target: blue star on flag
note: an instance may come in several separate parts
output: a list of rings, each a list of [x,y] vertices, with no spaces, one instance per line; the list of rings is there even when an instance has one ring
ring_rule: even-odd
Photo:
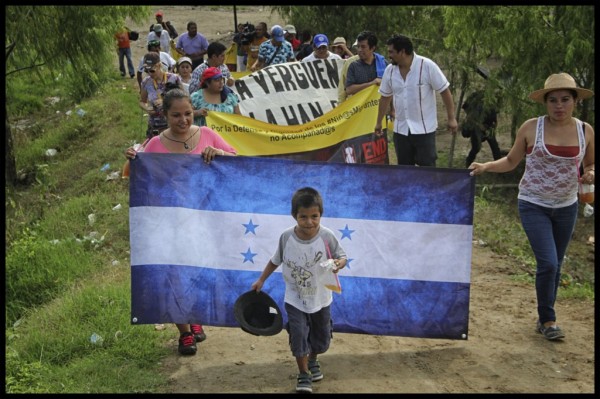
[[[244,253],[239,253],[244,256],[244,259],[242,263],[244,263],[247,261],[254,263],[253,258],[253,257],[257,255],[257,253],[252,253],[249,247],[248,250]]]
[[[351,230],[349,229],[347,223],[344,229],[337,229],[342,233],[342,237],[339,239],[341,240],[346,237],[351,240],[352,239],[351,234],[356,230]]]
[[[350,264],[354,259],[352,258],[347,258],[347,260],[345,268],[351,269]]]
[[[242,224],[246,229],[245,233],[243,234],[247,234],[250,232],[256,235],[255,231],[255,228],[259,226],[260,225],[253,224],[252,220],[251,218],[248,224]]]

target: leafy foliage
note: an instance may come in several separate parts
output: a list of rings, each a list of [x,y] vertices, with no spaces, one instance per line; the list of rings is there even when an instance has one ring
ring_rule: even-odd
[[[119,6],[104,7],[100,6],[7,6],[6,11],[5,44],[10,50],[6,55],[6,74],[8,80],[16,73],[39,68],[41,73],[34,72],[34,76],[44,79],[41,83],[49,83],[42,73],[46,71],[55,79],[67,79],[70,92],[76,102],[91,95],[106,79],[112,66],[112,58],[114,51],[114,33],[123,26],[126,16],[139,21],[149,13],[149,7]]]
[[[494,60],[498,66],[492,68],[490,80],[502,90],[499,95],[503,97],[506,112],[512,114],[513,123],[512,132],[513,138],[519,125],[526,119],[546,112],[543,107],[528,100],[527,95],[532,91],[543,87],[545,79],[552,73],[567,72],[574,77],[579,86],[593,89],[594,75],[594,11],[592,6],[478,6],[474,7],[444,7],[445,26],[449,29],[444,41],[448,49],[455,49],[458,58],[456,62],[471,71],[470,76],[474,75],[476,66],[485,65]],[[591,102],[583,102],[579,109],[581,118],[593,124],[594,119],[590,112]],[[472,53],[468,54],[465,49],[472,49]]]
[[[140,21],[149,14],[150,8],[145,6],[7,6],[5,22],[5,62],[6,90],[7,104],[12,104],[14,99],[19,100],[22,96],[18,90],[23,86],[13,82],[14,77],[29,71],[27,78],[36,81],[41,87],[33,93],[41,97],[52,93],[46,92],[53,82],[64,81],[64,90],[76,102],[93,95],[100,86],[110,78],[111,58],[115,45],[114,33],[123,27],[125,18],[129,17],[135,21]],[[6,105],[5,174],[7,183],[14,184],[18,181],[14,149],[14,139],[9,120],[14,117],[14,109]]]

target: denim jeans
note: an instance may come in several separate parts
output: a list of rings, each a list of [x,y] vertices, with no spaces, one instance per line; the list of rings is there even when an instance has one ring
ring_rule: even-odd
[[[124,62],[126,58],[127,62],[127,66],[129,73],[130,77],[135,76],[135,71],[132,60],[131,49],[129,48],[119,48],[119,70],[124,77],[126,72]]]
[[[556,321],[556,316],[554,308],[561,275],[561,266],[576,223],[578,208],[578,202],[562,208],[549,208],[541,206],[522,200],[518,200],[518,207],[522,225],[527,236],[531,247],[536,259],[537,267],[535,284],[537,299],[539,320],[542,324],[549,321]]]

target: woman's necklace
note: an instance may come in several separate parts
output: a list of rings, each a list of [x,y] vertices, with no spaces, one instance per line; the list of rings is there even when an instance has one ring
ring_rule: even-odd
[[[198,129],[184,141],[182,141],[171,138],[165,134],[162,135],[169,140],[180,143],[182,143],[184,147],[184,149],[189,150],[190,148],[187,143],[187,142],[197,134],[200,129],[200,128]]]
[[[157,83],[157,81],[153,79],[152,80],[152,81],[155,91],[158,91],[159,87],[159,84],[162,84],[164,89],[165,84],[166,86],[167,78],[167,74],[163,72],[163,73],[162,77],[159,78],[160,82]]]

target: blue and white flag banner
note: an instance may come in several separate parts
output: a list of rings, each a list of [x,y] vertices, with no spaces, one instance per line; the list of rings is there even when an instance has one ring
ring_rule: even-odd
[[[403,166],[330,163],[259,157],[219,157],[207,166],[198,155],[140,153],[131,163],[130,186],[130,223],[132,304],[131,315],[133,324],[198,322],[206,325],[238,327],[233,311],[233,303],[259,276],[276,249],[280,233],[296,223],[291,214],[291,196],[300,187],[312,186],[322,194],[324,203],[322,224],[335,232],[348,257],[348,266],[339,272],[342,294],[333,293],[332,318],[337,332],[429,338],[466,339],[468,335],[470,276],[474,198],[474,180],[466,170]],[[266,282],[263,288],[283,309],[284,283],[279,269]]]

